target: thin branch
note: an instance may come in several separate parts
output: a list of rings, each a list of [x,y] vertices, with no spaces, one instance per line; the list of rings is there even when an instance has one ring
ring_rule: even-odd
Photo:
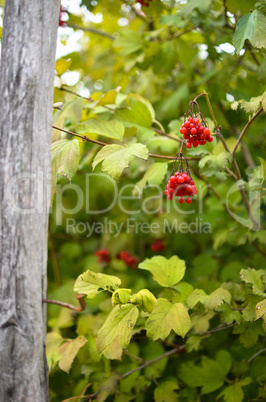
[[[228,175],[231,175],[237,182],[238,180],[238,178],[233,171],[232,171],[228,168],[226,166],[225,170],[228,171],[226,172],[230,174]]]
[[[95,140],[93,140],[84,135],[84,136],[78,134],[71,131],[67,130],[54,126],[51,126],[55,129],[66,133],[70,135],[75,136],[82,139],[84,141],[93,142],[91,143],[97,144],[101,146],[104,146],[109,144],[105,143]]]
[[[151,157],[165,159],[173,160],[176,159],[176,156],[167,156],[163,155],[151,154],[150,152],[149,157]],[[186,157],[187,160],[199,160],[202,158],[198,157]]]
[[[175,353],[177,353],[181,352],[185,350],[185,345],[183,345],[176,348],[172,349],[157,357],[149,361],[147,361],[143,364],[131,370],[130,370],[122,375],[122,379],[126,378],[127,377],[133,373],[147,367],[156,362]]]
[[[174,137],[166,133],[161,130],[157,129],[153,127],[151,127],[151,129],[160,135],[163,136],[167,137],[178,142],[182,143],[183,141],[183,140],[176,137]]]
[[[77,307],[67,303],[52,299],[43,299],[44,304],[45,303],[54,304],[73,310],[77,312],[81,312],[81,311],[85,310],[86,307],[84,299],[85,295],[86,294],[78,294],[76,297],[78,300],[80,304],[80,307]]]
[[[249,363],[259,355],[265,352],[266,350],[266,348],[264,348],[260,350],[253,355],[247,362],[248,363]]]
[[[75,29],[82,30],[82,31],[96,34],[102,36],[111,40],[115,40],[116,38],[110,34],[107,33],[93,28],[91,28],[80,26],[74,23],[68,22],[67,21],[67,26],[72,28]]]
[[[86,100],[90,102],[96,102],[90,97],[85,97],[77,93],[66,88],[62,86],[61,87],[57,89],[71,94]],[[103,105],[101,106],[108,110],[114,112],[114,109],[106,105]]]
[[[232,152],[233,159],[235,156],[235,154],[238,147],[243,137],[247,130],[250,125],[255,119],[263,110],[262,106],[253,116],[248,122],[242,131],[238,139],[237,140]]]
[[[205,334],[210,334],[218,332],[232,327],[236,325],[237,323],[235,322],[229,325],[225,326],[222,324],[212,330],[205,332]]]
[[[137,360],[142,363],[146,362],[145,360],[138,356],[129,352],[126,350],[122,351],[124,352],[124,354],[132,358]]]

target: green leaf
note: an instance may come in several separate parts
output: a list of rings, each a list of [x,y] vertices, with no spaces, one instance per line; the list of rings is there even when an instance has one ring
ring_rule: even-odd
[[[249,102],[244,101],[246,100],[241,100],[241,108],[242,108],[248,113],[254,113],[260,108],[262,100],[262,95],[257,97],[252,97]]]
[[[69,68],[72,62],[72,60],[70,59],[59,59],[61,60],[57,60],[56,63],[55,68],[59,76],[63,75],[65,71]]]
[[[218,389],[223,385],[224,381],[224,371],[220,364],[216,361],[204,356],[202,359],[202,363],[201,366],[196,366],[193,362],[189,361],[181,366],[179,373],[180,378],[191,387],[203,387],[201,394],[207,394],[212,392]]]
[[[108,317],[103,326],[100,330],[97,337],[96,344],[98,353],[102,353],[106,348],[109,345],[113,342],[116,337],[118,337],[119,343],[122,348],[126,348],[129,344],[132,333],[139,314],[137,307],[132,304],[127,304],[119,306],[115,306]]]
[[[175,391],[179,389],[179,386],[175,378],[170,380],[168,380],[164,381],[157,386],[154,392],[154,398],[155,402],[174,402],[178,401],[178,396]]]
[[[157,306],[156,306],[146,322],[145,327],[147,332],[147,336],[153,340],[162,339],[162,340],[166,339],[172,329],[178,335],[184,338],[190,328],[191,322],[187,310],[183,304],[179,303],[173,304],[166,299],[160,298],[157,302]]]
[[[92,165],[93,169],[102,161],[102,171],[108,173],[112,177],[117,180],[118,180],[122,173],[125,168],[129,167],[129,161],[132,156],[135,156],[145,160],[149,159],[148,158],[148,150],[146,146],[139,143],[135,143],[127,147],[120,145],[113,144],[104,146],[101,151],[97,153],[95,157]]]
[[[103,354],[107,359],[114,360],[121,360],[123,352],[123,350],[119,342],[119,337],[117,336],[112,343],[107,346],[103,352]],[[97,356],[99,356],[98,354]]]
[[[266,18],[264,14],[257,10],[244,16],[239,20],[237,24],[235,33],[233,37],[233,44],[238,55],[240,51],[243,48],[245,40],[248,39],[253,47],[259,48],[266,47],[266,39],[265,35],[266,27]]]
[[[199,162],[199,167],[202,168],[208,163],[209,167],[212,167],[220,171],[224,170],[228,163],[229,162],[232,160],[232,155],[227,152],[223,152],[218,155],[208,155],[202,158]]]
[[[173,256],[168,260],[162,256],[155,256],[150,259],[146,259],[141,263],[139,264],[139,268],[150,271],[153,275],[153,279],[157,282],[162,286],[167,287],[171,287],[181,281],[184,276],[186,268],[184,260],[180,260],[178,256]]]
[[[80,124],[76,127],[76,132],[80,134],[85,134],[89,133],[96,134],[109,138],[121,141],[123,137],[124,133],[124,127],[122,123],[116,120],[111,120],[109,121],[99,120],[90,119]]]
[[[141,49],[143,45],[142,40],[138,33],[137,32],[132,30],[127,30],[129,31],[123,31],[122,35],[113,42],[113,46],[116,48],[120,48],[123,55],[129,55]]]
[[[263,317],[263,318],[266,323],[266,300],[264,300],[262,301],[258,303],[257,303],[255,311],[256,317],[256,319],[258,319],[262,317]]]
[[[194,292],[189,295],[187,299],[186,303],[190,309],[195,307],[197,303],[201,303],[207,308],[211,310],[213,310],[220,306],[221,304],[226,303],[230,303],[231,299],[231,295],[227,290],[222,288],[218,288],[213,292],[209,295],[208,295],[201,289],[195,289]]]
[[[138,99],[131,98],[129,94],[128,99],[129,107],[122,107],[116,110],[115,115],[116,118],[124,123],[127,127],[131,127],[135,125],[138,127],[142,126],[147,128],[151,127],[153,120],[152,112],[147,104],[142,101]]]
[[[241,278],[244,282],[252,284],[252,290],[254,294],[262,296],[266,296],[266,295],[263,290],[263,283],[261,277],[262,274],[265,275],[265,271],[263,270],[257,270],[249,268],[247,269],[242,269],[240,272],[240,276]]]
[[[150,165],[143,177],[139,182],[137,182],[132,194],[136,196],[137,195],[141,196],[144,187],[148,181],[149,184],[155,184],[160,185],[162,182],[167,172],[168,164],[166,163],[152,163],[154,164]]]
[[[120,279],[114,276],[98,273],[88,270],[80,275],[77,279],[74,286],[74,291],[86,294],[88,298],[93,298],[105,290],[111,290],[111,291],[115,290],[119,287],[121,283]]]
[[[81,347],[83,347],[87,341],[87,339],[83,336],[78,336],[77,338],[69,341],[65,343],[60,347],[59,352],[61,355],[61,357],[59,361],[59,367],[64,371],[69,374],[69,371],[75,358]]]
[[[198,8],[202,13],[206,13],[209,10],[212,0],[201,0],[200,2],[197,0],[189,0],[185,5],[180,14],[182,17],[186,19],[189,18],[195,8]]]
[[[79,161],[80,160],[79,143],[77,139],[71,140],[63,140],[57,141],[52,144],[52,163],[51,172],[52,176],[51,181],[51,203],[56,191],[57,175],[59,174],[65,177],[70,181],[71,181],[78,167]]]
[[[234,384],[227,387],[218,395],[218,399],[220,399],[223,395],[223,400],[226,402],[242,402],[244,397],[244,394],[242,388],[243,386],[247,385],[252,382],[252,379],[247,377],[247,378],[242,381],[238,381],[234,383]]]
[[[256,306],[261,300],[261,296],[254,295],[252,294],[253,295],[248,295],[245,300],[246,305],[248,305],[245,308],[242,312],[243,320],[252,322],[253,321],[256,319]]]
[[[112,302],[113,306],[117,305],[118,304],[124,304],[128,302],[130,300],[131,296],[131,289],[126,289],[120,288],[115,291],[112,296]]]
[[[156,305],[157,304],[157,300],[154,296],[150,291],[146,289],[142,289],[142,290],[132,296],[130,300],[132,304],[134,304],[143,309],[144,313],[145,312],[151,313]]]

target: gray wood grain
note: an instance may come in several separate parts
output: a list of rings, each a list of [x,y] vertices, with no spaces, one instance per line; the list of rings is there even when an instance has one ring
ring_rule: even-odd
[[[54,73],[56,38],[59,14],[59,0],[6,0],[2,45],[0,72],[0,401],[9,402],[35,401],[48,401],[48,391],[47,368],[45,353],[46,311],[42,301],[46,294],[47,233],[50,189],[50,153]]]

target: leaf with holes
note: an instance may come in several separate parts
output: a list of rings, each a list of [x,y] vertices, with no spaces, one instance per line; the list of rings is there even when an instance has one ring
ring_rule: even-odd
[[[121,280],[114,276],[98,273],[92,271],[88,270],[80,275],[77,279],[74,285],[74,291],[86,294],[89,299],[93,298],[103,291],[106,290],[112,291],[117,289],[121,285]]]

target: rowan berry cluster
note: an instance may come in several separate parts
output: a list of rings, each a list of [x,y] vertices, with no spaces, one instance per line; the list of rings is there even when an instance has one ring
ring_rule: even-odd
[[[111,261],[110,254],[108,249],[101,249],[94,252],[94,255],[98,257],[98,262],[105,262],[109,263]]]
[[[150,250],[155,251],[164,251],[166,250],[166,246],[163,244],[162,240],[158,239],[157,240],[156,238],[150,246]]]
[[[136,1],[142,5],[142,6],[149,7],[149,5],[152,0],[145,0],[147,1],[143,0],[138,0]]]
[[[189,204],[193,201],[191,197],[198,193],[194,182],[191,178],[186,172],[182,172],[182,173],[178,171],[173,175],[170,177],[168,182],[165,188],[165,195],[167,196],[168,200],[172,200],[173,196],[175,196],[179,197],[178,201],[180,204],[184,203],[184,196],[188,196],[185,201]]]
[[[134,258],[129,252],[125,251],[121,251],[117,256],[117,258],[123,260],[127,266],[133,269],[135,269],[137,264],[139,263],[139,260]]]
[[[196,147],[199,145],[205,145],[207,141],[208,142],[212,142],[214,138],[210,135],[210,131],[209,128],[205,126],[205,122],[200,123],[200,119],[198,117],[194,117],[194,119],[191,115],[182,125],[180,129],[180,133],[183,134],[184,139],[187,140],[186,146],[187,148]]]

